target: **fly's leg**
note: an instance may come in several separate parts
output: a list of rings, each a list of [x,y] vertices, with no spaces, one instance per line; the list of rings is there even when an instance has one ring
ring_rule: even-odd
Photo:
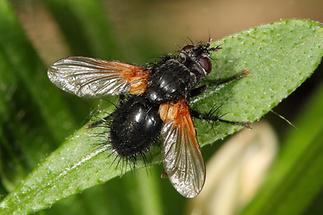
[[[190,108],[190,113],[192,117],[202,120],[205,120],[211,122],[220,122],[229,124],[234,125],[242,126],[247,128],[251,128],[251,126],[249,122],[245,122],[233,121],[222,119],[220,116],[216,115],[216,111],[219,109],[217,108],[214,110],[212,110],[208,113],[201,113],[195,110],[191,109]]]
[[[199,87],[192,89],[189,93],[190,97],[194,97],[199,95],[206,91],[208,86],[214,86],[225,85],[231,83],[231,82],[239,80],[249,75],[249,71],[245,69],[245,70],[242,71],[230,77],[222,79],[214,80],[209,80],[207,83],[207,84],[199,86]]]
[[[242,71],[238,73],[233,75],[233,76],[221,79],[213,80],[209,80],[207,81],[208,85],[214,86],[214,85],[216,86],[221,85],[225,85],[230,83],[241,79],[248,76],[250,74],[249,70],[246,69],[242,70]]]
[[[189,96],[190,98],[195,97],[201,94],[207,90],[207,85],[202,85],[198,87],[193,89],[189,92]]]
[[[217,114],[215,113],[219,110],[220,106],[216,108],[212,108],[208,113],[201,113],[195,110],[191,109],[190,110],[191,115],[195,118],[212,122],[221,122],[233,125],[237,125],[249,128],[251,128],[249,122],[245,122],[231,121],[223,119]],[[212,81],[208,81],[208,85],[203,85],[196,88],[190,91],[190,97],[194,97],[199,95],[206,91],[208,86],[212,86],[225,85],[231,83],[231,82],[239,80],[247,76],[248,76],[249,72],[248,70],[244,70],[230,77],[224,79],[220,79]]]

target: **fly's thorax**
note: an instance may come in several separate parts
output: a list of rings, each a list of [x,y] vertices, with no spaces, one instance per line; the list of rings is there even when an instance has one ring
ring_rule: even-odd
[[[191,88],[197,83],[198,79],[195,73],[188,68],[181,62],[176,58],[172,58],[158,65],[154,68],[154,72],[150,78],[148,82],[148,86],[145,95],[147,99],[151,102],[160,104],[161,103],[169,101],[175,101],[182,97],[186,97]]]

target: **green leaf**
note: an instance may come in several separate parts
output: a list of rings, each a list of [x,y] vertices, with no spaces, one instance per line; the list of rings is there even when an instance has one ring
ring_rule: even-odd
[[[251,204],[244,211],[243,215],[270,214],[281,215],[292,215],[301,214],[311,202],[319,193],[323,186],[323,143],[323,122],[321,117],[323,114],[323,85],[321,85],[315,95],[311,98],[296,124],[297,129],[292,130],[284,142],[282,150],[266,181],[262,189]]]
[[[254,121],[260,118],[298,87],[304,80],[310,76],[321,61],[323,52],[322,48],[323,34],[321,25],[316,22],[305,20],[289,20],[262,26],[225,38],[213,45],[221,44],[222,50],[214,54],[212,79],[227,77],[246,68],[250,71],[250,76],[224,86],[212,88],[192,102],[194,108],[200,111],[209,111],[212,107],[220,105],[219,114],[225,114],[224,119],[239,121]],[[107,144],[103,145],[98,143],[108,140],[97,133],[108,135],[109,128],[89,128],[86,124],[73,135],[58,149],[54,152],[31,173],[16,190],[8,195],[0,205],[0,213],[5,214],[18,213],[30,213],[50,206],[57,201],[68,196],[82,191],[87,188],[107,181],[114,177],[122,175],[129,167],[123,169],[119,166],[115,168],[114,157]],[[213,127],[208,123],[196,121],[199,138],[201,145],[210,144],[240,129],[242,127],[218,123]],[[160,154],[158,148],[152,148],[152,159],[148,161],[148,165],[160,162]],[[139,160],[135,168],[143,167],[143,161]],[[111,109],[101,113],[99,117],[111,113]]]
[[[141,214],[157,214],[155,215],[163,214],[161,211],[161,207],[159,189],[159,177],[160,171],[155,170],[157,166],[153,168],[142,169],[134,172],[130,172],[121,178],[115,178],[108,183],[93,187],[78,195],[74,195],[67,198],[62,201],[60,201],[52,207],[46,210],[41,211],[49,215],[64,214],[69,214],[86,215],[91,214],[100,215],[111,214],[115,215],[122,214],[134,215]],[[143,200],[138,202],[138,199]]]
[[[43,117],[38,110],[39,107],[22,80],[14,74],[17,74],[14,72],[7,72],[13,70],[7,58],[0,48],[0,107],[0,179],[8,191],[12,191],[19,181],[24,178],[39,161],[47,153],[53,151],[58,142],[58,141],[54,139],[52,132],[48,126],[44,126],[46,123]]]

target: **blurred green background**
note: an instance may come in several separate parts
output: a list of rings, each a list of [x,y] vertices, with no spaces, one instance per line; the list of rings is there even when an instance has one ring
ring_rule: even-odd
[[[104,101],[81,99],[69,95],[54,87],[47,79],[46,68],[57,59],[71,55],[80,55],[118,60],[138,64],[155,61],[160,55],[175,51],[190,41],[206,41],[210,37],[216,40],[224,36],[265,23],[276,21],[282,18],[307,18],[323,22],[323,2],[319,0],[258,1],[254,0],[228,1],[223,0],[187,1],[155,1],[137,0],[131,1],[77,0],[1,0],[0,5],[0,194],[0,201],[41,161],[61,144],[67,136],[86,122],[92,110],[97,108],[98,104],[105,105]],[[268,114],[265,118],[273,128],[273,135],[278,137],[278,154],[270,171],[271,178],[265,182],[259,194],[245,206],[249,202],[228,204],[229,209],[221,214],[236,214],[239,210],[243,214],[288,214],[323,214],[323,159],[323,84],[322,63],[317,72],[274,110],[296,124],[297,130],[273,114]],[[160,179],[162,168],[157,166],[151,168],[130,173],[121,178],[116,178],[103,185],[92,188],[82,193],[60,201],[51,208],[37,213],[47,214],[201,214],[197,208],[207,207],[207,203],[216,205],[209,194],[209,200],[188,201],[175,192],[167,180]],[[208,160],[226,144],[218,143],[203,148],[204,157]],[[220,214],[214,211],[201,209],[202,214]],[[238,178],[239,190],[246,186]],[[270,154],[274,157],[275,149],[265,153]],[[226,169],[232,168],[232,164],[228,163]],[[265,168],[270,166],[271,160]]]

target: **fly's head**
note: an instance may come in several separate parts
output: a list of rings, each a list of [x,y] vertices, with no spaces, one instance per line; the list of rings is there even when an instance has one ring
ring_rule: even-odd
[[[206,76],[211,72],[212,68],[212,64],[210,55],[213,50],[214,52],[217,48],[210,47],[210,43],[205,43],[207,44],[191,45],[187,45],[182,48],[179,54],[179,58],[182,63],[199,79],[200,79]]]

